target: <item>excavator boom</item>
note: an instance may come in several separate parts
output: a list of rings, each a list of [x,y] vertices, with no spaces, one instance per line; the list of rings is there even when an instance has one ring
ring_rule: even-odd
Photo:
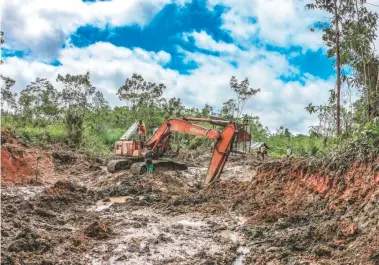
[[[152,149],[157,155],[162,153],[161,149],[164,144],[163,144],[171,133],[178,132],[184,133],[201,137],[205,137],[216,141],[205,181],[205,184],[209,184],[215,180],[220,176],[225,164],[232,149],[234,140],[240,135],[241,129],[236,123],[228,121],[186,117],[182,119],[170,119],[164,122],[158,129],[149,141],[148,140],[147,146],[152,148]],[[189,122],[191,121],[207,122],[216,125],[221,125],[226,126],[221,133],[214,129],[205,128]],[[247,141],[251,139],[251,137],[248,133],[244,131],[244,140]]]
[[[120,160],[114,160],[108,163],[108,171],[113,172],[122,169],[130,169],[133,174],[141,174],[146,170],[146,166],[143,161],[143,156],[146,152],[148,147],[152,149],[154,156],[156,168],[161,168],[166,169],[170,168],[181,169],[186,169],[187,165],[172,161],[164,161],[160,159],[166,152],[169,147],[170,138],[172,133],[183,133],[206,138],[211,139],[215,141],[213,153],[205,180],[205,184],[209,184],[219,178],[231,151],[232,151],[234,141],[240,142],[249,141],[251,138],[250,134],[245,131],[242,125],[229,121],[218,119],[211,119],[191,117],[185,117],[181,119],[175,118],[164,121],[145,145],[139,141],[130,141],[120,140],[115,143],[116,156],[126,157],[126,159]],[[190,122],[202,122],[224,127],[222,133],[213,128],[206,128]]]

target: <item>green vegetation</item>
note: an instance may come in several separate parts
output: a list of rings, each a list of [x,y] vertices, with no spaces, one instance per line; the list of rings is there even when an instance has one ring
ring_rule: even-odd
[[[330,98],[327,104],[316,106],[311,103],[303,110],[318,115],[319,124],[310,128],[309,135],[293,135],[289,129],[282,126],[273,134],[259,122],[259,118],[243,114],[244,106],[249,99],[261,91],[261,88],[251,88],[247,78],[240,82],[233,76],[230,80],[230,88],[236,95],[222,104],[221,110],[217,111],[207,104],[201,109],[184,107],[180,98],[171,98],[167,99],[162,96],[166,88],[164,84],[157,84],[147,81],[140,74],[133,74],[119,89],[117,94],[125,106],[111,108],[101,92],[92,85],[90,73],[74,75],[58,75],[56,80],[63,88],[58,91],[47,79],[38,78],[24,89],[18,97],[12,90],[16,80],[0,75],[3,84],[1,90],[1,120],[3,128],[11,129],[24,139],[35,144],[64,143],[75,150],[103,156],[112,154],[114,143],[133,123],[140,119],[145,122],[149,134],[167,118],[187,116],[202,117],[216,116],[249,124],[249,129],[255,142],[264,141],[270,148],[269,155],[273,157],[285,157],[287,145],[291,147],[294,156],[300,157],[311,156],[323,156],[340,149],[351,150],[348,152],[364,152],[361,150],[373,150],[379,146],[379,74],[378,69],[379,61],[373,43],[376,38],[377,14],[366,10],[365,1],[317,0],[306,6],[310,9],[319,9],[328,12],[330,17],[326,17],[312,31],[321,30],[323,34],[322,38],[328,49],[328,58],[335,58],[336,78],[336,89],[330,89]],[[178,133],[173,140],[173,146],[190,149],[209,148],[213,144],[210,140]],[[358,100],[351,102],[351,87],[360,91]],[[5,41],[1,32],[1,44]]]
[[[90,72],[85,75],[58,77],[63,83],[65,88],[60,93],[45,79],[38,78],[22,91],[18,101],[13,97],[9,97],[9,101],[4,100],[3,104],[8,108],[3,108],[1,119],[3,128],[12,130],[23,139],[35,145],[43,145],[59,143],[64,143],[77,151],[99,156],[113,155],[114,144],[133,123],[140,119],[144,120],[148,129],[148,134],[152,135],[153,129],[157,127],[165,120],[171,117],[180,117],[185,116],[204,117],[217,116],[249,124],[248,129],[256,142],[265,141],[270,148],[269,155],[276,158],[285,156],[287,145],[291,147],[294,156],[299,157],[326,155],[342,143],[347,143],[353,139],[361,141],[365,138],[356,135],[364,135],[368,137],[373,145],[371,135],[378,136],[379,128],[376,120],[358,125],[356,130],[338,137],[326,135],[311,129],[310,135],[293,135],[288,128],[281,127],[272,133],[260,123],[259,118],[246,115],[237,118],[235,113],[242,113],[244,104],[248,98],[259,92],[259,90],[249,89],[248,79],[239,84],[232,76],[233,83],[237,97],[243,98],[238,101],[232,99],[224,103],[220,112],[214,112],[212,106],[206,105],[201,109],[185,107],[179,98],[164,99],[162,95],[165,88],[163,84],[158,85],[144,81],[142,76],[136,74],[121,87],[118,93],[120,99],[126,101],[126,107],[117,107],[111,108],[100,92],[91,85]],[[173,139],[173,148],[210,150],[213,142],[208,139],[182,134],[176,134]],[[153,89],[153,97],[147,96],[149,89]],[[209,126],[206,122],[203,126]]]

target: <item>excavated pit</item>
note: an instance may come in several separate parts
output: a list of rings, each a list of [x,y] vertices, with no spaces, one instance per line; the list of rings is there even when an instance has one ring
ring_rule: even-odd
[[[101,163],[71,153],[54,155],[48,152],[43,152],[47,159],[52,159],[52,168],[42,172],[39,185],[22,182],[10,183],[11,175],[2,175],[1,214],[1,264],[374,264],[379,264],[379,159],[374,157],[368,159],[348,161],[344,164],[338,161],[294,161],[278,160],[260,162],[248,157],[231,157],[220,180],[209,187],[202,186],[210,155],[189,154],[181,159],[191,165],[187,170],[158,172],[154,176],[146,175],[136,176],[127,171],[111,174]]]

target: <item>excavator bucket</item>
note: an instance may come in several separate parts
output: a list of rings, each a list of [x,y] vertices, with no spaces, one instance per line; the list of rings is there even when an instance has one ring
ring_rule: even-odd
[[[215,144],[212,157],[210,163],[207,174],[204,184],[209,184],[214,181],[220,176],[226,162],[232,149],[232,145],[234,140],[237,135],[238,131],[234,123],[230,123],[224,130],[221,134],[220,138]]]

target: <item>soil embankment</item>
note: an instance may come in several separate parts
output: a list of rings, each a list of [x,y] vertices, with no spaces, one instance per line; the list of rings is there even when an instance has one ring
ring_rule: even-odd
[[[263,163],[252,159],[232,157],[228,162],[220,181],[208,187],[202,187],[203,178],[206,172],[206,156],[190,155],[181,158],[191,163],[189,170],[178,172],[160,172],[152,176],[132,176],[128,171],[110,175],[101,164],[87,158],[62,151],[58,155],[53,152],[44,152],[51,162],[46,164],[46,174],[41,174],[41,182],[37,187],[21,181],[16,186],[9,181],[14,176],[7,173],[2,176],[1,212],[2,216],[1,232],[2,264],[379,264],[379,158],[370,158],[363,161],[354,160],[343,163],[335,160],[323,161],[282,161],[276,160]],[[6,150],[13,153],[13,147],[8,146]],[[53,177],[49,178],[50,171]]]

